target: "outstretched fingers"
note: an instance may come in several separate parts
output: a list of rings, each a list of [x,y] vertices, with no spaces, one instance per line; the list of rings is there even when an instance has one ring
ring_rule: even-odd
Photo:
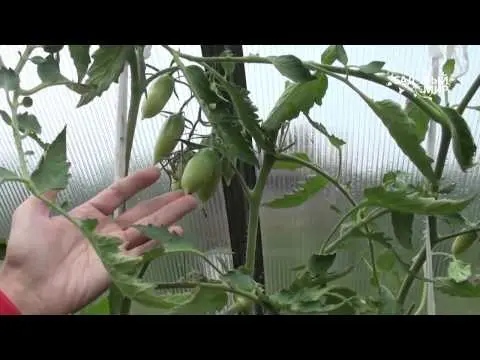
[[[193,196],[185,195],[176,200],[169,203],[160,209],[136,222],[139,225],[153,225],[159,227],[172,225],[181,219],[196,208],[197,202]],[[145,236],[135,228],[129,227],[124,231],[123,235],[125,243],[125,248],[128,250],[135,248],[145,243],[150,239]]]
[[[98,194],[94,197],[80,206],[93,207],[104,215],[107,216],[113,213],[114,210],[137,193],[155,183],[158,179],[160,175],[159,169],[155,167],[151,167],[136,172],[133,174],[117,181],[112,185]],[[73,213],[77,212],[75,208],[72,212]]]

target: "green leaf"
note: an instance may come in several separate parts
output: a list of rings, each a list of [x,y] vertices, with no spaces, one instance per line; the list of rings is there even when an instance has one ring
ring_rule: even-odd
[[[328,86],[328,81],[326,76],[322,74],[319,74],[317,79],[306,82],[290,84],[277,101],[274,107],[263,124],[263,128],[269,131],[276,131],[287,121],[297,118],[301,112],[308,113],[315,103],[320,105]]]
[[[337,52],[336,45],[331,45],[322,53],[321,60],[322,64],[329,65],[333,64],[337,58]]]
[[[295,82],[305,82],[313,80],[314,78],[310,72],[303,64],[301,60],[295,56],[291,55],[284,55],[280,56],[272,56],[268,58],[279,72],[284,76]]]
[[[467,220],[464,216],[459,213],[453,213],[451,214],[443,215],[438,217],[438,219],[446,223],[452,227],[459,226],[464,227],[468,226],[468,224]]]
[[[457,161],[463,171],[465,171],[475,165],[473,161],[476,153],[477,148],[475,142],[468,125],[462,116],[454,109],[443,107],[443,110],[447,115],[450,121],[450,129],[452,137],[452,146]]]
[[[341,306],[335,309],[328,311],[329,315],[356,315],[356,310],[351,301],[357,297],[356,292],[350,288],[344,287],[337,288],[332,289],[330,293],[326,295],[325,305],[337,305],[341,304]],[[348,299],[350,301],[344,301]]]
[[[296,163],[284,160],[277,160],[274,164],[273,169],[290,170],[295,170],[303,167],[303,165]],[[289,154],[289,155],[297,158],[302,160],[310,162],[309,156],[306,153],[302,152],[297,152],[295,153]]]
[[[54,83],[65,79],[61,74],[59,64],[52,54],[51,54],[42,62],[37,65],[37,72],[39,77],[43,83]]]
[[[88,77],[86,85],[94,88],[95,89],[81,96],[80,100],[76,107],[83,106],[91,102],[96,97],[100,97],[104,91],[108,90],[108,89],[113,82],[117,82],[120,75],[123,71],[128,58],[134,53],[134,47],[130,45],[109,45],[107,46],[100,46],[92,56],[93,62],[87,73]]]
[[[380,72],[385,64],[385,62],[379,61],[373,61],[369,63],[370,64],[360,66],[359,69],[361,71],[364,73],[368,74],[372,74]]]
[[[157,227],[153,225],[132,225],[132,227],[136,229],[151,240],[155,240],[159,242],[159,248],[156,248],[157,253],[160,249],[162,253],[185,252],[195,252],[197,251],[191,243],[185,237],[170,233],[166,227]],[[152,250],[146,252],[146,254],[150,253]]]
[[[40,134],[42,129],[35,115],[25,112],[23,113],[19,113],[17,117],[18,122],[20,130],[23,132],[32,132],[36,134]]]
[[[447,277],[441,278],[437,278],[435,284],[435,288],[439,291],[443,293],[454,297],[471,298],[480,298],[480,286],[479,277],[477,276],[472,279],[459,283]]]
[[[198,101],[204,103],[204,105],[208,107],[209,104],[216,103],[221,101],[214,91],[211,90],[210,83],[203,69],[196,65],[186,66],[184,72],[186,79]]]
[[[30,60],[30,61],[36,65],[43,63],[46,61],[46,58],[44,58],[40,56],[34,56],[28,60]]]
[[[312,121],[308,116],[307,119],[312,126],[322,134],[327,137],[332,146],[339,148],[345,144],[347,143],[343,140],[329,133],[326,128],[323,124]]]
[[[15,173],[9,170],[2,167],[0,167],[0,184],[4,182],[11,181],[16,181],[20,180],[20,177]]]
[[[446,78],[450,78],[454,71],[455,67],[455,60],[453,59],[448,59],[445,63],[442,68],[443,73],[448,77]]]
[[[344,48],[343,45],[336,45],[336,56],[339,62],[346,66],[348,62],[348,57]]]
[[[414,121],[416,126],[416,131],[419,141],[422,142],[424,141],[426,134],[428,130],[429,120],[429,116],[423,111],[414,103],[409,100],[407,100],[405,111],[408,117]]]
[[[143,257],[128,255],[119,250],[122,242],[119,238],[105,236],[95,232],[98,221],[94,219],[87,219],[81,221],[83,232],[87,237],[109,273],[114,285],[118,288],[123,295],[139,303],[144,305],[161,309],[168,313],[174,313],[184,311],[188,313],[193,313],[199,311],[198,304],[203,304],[210,309],[214,305],[218,304],[216,293],[214,297],[210,296],[211,292],[206,289],[207,295],[197,288],[190,292],[184,294],[168,295],[162,295],[156,292],[157,284],[150,283],[136,277],[136,274],[143,261]],[[193,304],[191,308],[185,307],[191,303]],[[209,306],[207,299],[212,302]]]
[[[65,189],[68,183],[69,173],[69,163],[67,162],[66,149],[66,127],[57,135],[54,141],[50,144],[40,160],[36,168],[31,175],[31,179],[40,193],[44,193],[51,190],[61,190]]]
[[[460,283],[466,281],[472,276],[471,265],[465,262],[458,259],[455,259],[449,263],[448,270],[448,277],[452,280],[457,283]]]
[[[239,290],[247,292],[253,292],[257,287],[257,283],[248,275],[238,270],[231,270],[221,277],[226,282],[231,286]]]
[[[395,235],[401,246],[407,249],[412,250],[412,229],[414,218],[414,214],[410,213],[405,213],[394,211],[391,214],[391,219]]]
[[[18,74],[12,69],[4,67],[0,67],[0,88],[3,88],[8,91],[13,91],[19,88],[20,80]]]
[[[8,113],[3,110],[0,110],[0,115],[5,123],[9,126],[11,126],[11,119]]]
[[[291,193],[284,195],[283,197],[272,200],[270,202],[264,203],[264,207],[265,206],[272,208],[286,208],[295,207],[300,205],[304,203],[314,195],[321,190],[326,187],[329,183],[327,179],[320,175],[316,175],[309,178],[305,181],[299,182],[295,190]]]
[[[389,272],[393,269],[396,262],[396,257],[394,253],[390,250],[386,249],[381,253],[378,256],[376,260],[376,264],[378,269],[383,272]]]
[[[110,309],[108,297],[109,296],[103,295],[85,307],[81,309],[78,313],[78,315],[109,315],[110,313]]]
[[[207,288],[199,287],[192,292],[190,296],[181,302],[177,303],[176,306],[166,313],[173,315],[190,315],[213,314],[223,309],[227,303],[228,297],[225,291]],[[172,300],[174,296],[178,297],[178,295],[174,295],[168,300]]]
[[[234,110],[240,122],[257,143],[262,149],[272,149],[273,147],[267,140],[259,125],[259,120],[257,112],[258,110],[249,97],[249,93],[246,89],[231,84],[221,77],[217,77],[223,86],[228,93],[232,102]]]
[[[226,145],[232,152],[233,157],[235,157],[247,163],[257,167],[259,166],[258,160],[254,152],[251,142],[248,141],[242,131],[242,127],[235,116],[233,118],[223,106],[219,106],[216,110],[211,111],[210,116],[211,122],[216,126],[217,133]]]
[[[311,255],[308,262],[308,271],[314,275],[324,277],[333,264],[336,258],[336,254],[334,253],[326,255],[315,254]]]
[[[390,100],[382,100],[384,101],[369,102],[370,106],[382,121],[392,137],[403,152],[416,166],[428,180],[435,182],[436,180],[431,164],[433,160],[428,157],[424,149],[420,144],[420,140],[417,134],[417,128],[415,122],[410,119],[397,103]]]
[[[0,239],[0,260],[3,260],[5,258],[7,247],[7,241],[4,239]]]
[[[71,58],[72,58],[77,71],[78,83],[82,81],[86,74],[89,65],[91,60],[89,55],[90,45],[69,45],[69,50]]]
[[[432,197],[425,197],[416,192],[408,192],[403,190],[393,191],[388,190],[383,187],[373,187],[364,190],[364,194],[367,199],[364,205],[382,207],[399,212],[408,212],[425,215],[445,215],[459,212],[466,208],[472,201],[474,197],[460,200],[440,199],[436,199]]]

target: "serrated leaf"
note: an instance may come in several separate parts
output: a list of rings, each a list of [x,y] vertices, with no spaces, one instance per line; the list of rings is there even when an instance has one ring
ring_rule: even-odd
[[[330,65],[334,63],[337,58],[337,54],[336,45],[331,45],[322,53],[321,60],[322,64]]]
[[[383,67],[385,64],[385,62],[379,61],[373,61],[368,64],[360,66],[359,69],[361,71],[364,73],[369,74],[373,74],[381,71]]]
[[[7,241],[4,239],[0,239],[0,260],[3,260],[5,258],[7,247]]]
[[[392,211],[391,215],[391,219],[394,233],[401,246],[407,249],[412,250],[412,233],[413,233],[412,229],[414,218],[414,214],[409,213],[405,213],[394,211]]]
[[[295,82],[306,82],[314,79],[313,75],[310,72],[303,64],[301,60],[295,56],[291,55],[284,55],[280,56],[272,56],[268,58],[279,72],[284,76]]]
[[[394,253],[390,250],[386,249],[386,250],[379,254],[376,260],[376,264],[378,269],[383,272],[389,272],[393,269],[396,262],[396,258]]]
[[[211,90],[210,83],[203,69],[196,65],[192,65],[185,67],[184,73],[187,81],[192,91],[198,100],[202,102],[206,105],[219,102],[220,100],[213,90]]]
[[[465,171],[475,165],[473,161],[476,154],[477,147],[476,146],[475,141],[465,120],[456,110],[449,108],[443,106],[443,110],[447,115],[450,121],[450,129],[452,137],[452,146],[457,161],[463,171]]]
[[[117,238],[104,236],[94,232],[98,220],[88,219],[81,221],[84,232],[105,266],[109,272],[113,282],[123,295],[141,304],[161,309],[166,314],[200,314],[212,312],[222,308],[225,304],[227,299],[226,293],[222,290],[201,288],[197,287],[192,291],[183,294],[167,295],[162,295],[155,291],[160,285],[147,282],[136,277],[135,275],[143,261],[142,257],[127,255],[120,251],[121,240]]]
[[[326,274],[333,264],[336,258],[336,254],[335,253],[331,254],[324,255],[316,254],[312,254],[309,259],[307,267],[309,272],[316,276],[321,276],[325,277]]]
[[[104,91],[108,90],[108,89],[113,82],[117,82],[119,77],[123,70],[128,58],[134,52],[134,47],[129,45],[111,45],[99,47],[92,56],[93,62],[87,73],[88,77],[86,85],[95,88],[82,96],[77,106],[78,108],[91,102],[96,97],[100,97]]]
[[[257,167],[259,166],[258,160],[253,150],[251,142],[248,141],[242,131],[242,127],[237,118],[231,116],[223,106],[219,106],[216,110],[210,112],[210,116],[211,122],[216,125],[217,135],[219,135],[228,148],[233,151],[233,156],[247,163]]]
[[[428,130],[429,120],[429,116],[424,112],[414,103],[409,100],[407,100],[405,111],[408,117],[412,119],[415,123],[416,127],[416,132],[420,142],[424,141],[426,134]]]
[[[151,240],[155,240],[159,242],[159,248],[153,250],[161,250],[162,253],[185,252],[199,252],[192,244],[189,240],[182,236],[170,233],[166,227],[158,227],[151,225],[132,225],[132,227],[136,229]],[[152,250],[146,252],[146,254],[151,253]]]
[[[226,282],[231,286],[242,291],[251,292],[255,290],[258,284],[248,275],[241,272],[237,270],[231,270],[221,277]]]
[[[18,74],[12,69],[4,67],[0,67],[0,88],[3,88],[8,91],[13,91],[19,88],[20,80]]]
[[[0,184],[7,181],[18,181],[20,178],[17,174],[9,170],[2,167],[0,167]]]
[[[365,188],[364,193],[366,200],[365,204],[369,206],[377,206],[400,212],[409,212],[417,214],[430,215],[445,215],[460,212],[468,206],[475,197],[460,200],[442,199],[436,199],[432,197],[425,197],[416,192],[408,192],[404,190],[388,190],[380,186],[380,187]]]
[[[79,84],[86,75],[88,67],[90,63],[90,54],[89,56],[90,45],[69,45],[69,50],[71,58],[72,58],[77,71],[77,80]]]
[[[61,74],[59,64],[52,54],[51,54],[42,62],[37,65],[37,73],[39,77],[43,83],[54,83],[65,79]]]
[[[442,68],[443,73],[448,77],[446,78],[451,78],[449,77],[453,74],[455,67],[455,60],[453,59],[448,59],[444,64]]]
[[[436,178],[431,165],[433,161],[426,153],[424,148],[420,145],[420,140],[417,134],[417,130],[415,122],[407,116],[398,104],[390,100],[382,100],[384,101],[368,102],[370,106],[382,121],[392,137],[405,155],[410,159],[428,180],[435,182]]]
[[[39,193],[44,193],[51,190],[61,190],[65,189],[68,183],[69,173],[69,163],[67,162],[66,147],[66,126],[63,129],[49,146],[42,156],[36,168],[31,175],[31,179]]]
[[[274,164],[273,169],[284,170],[290,170],[292,171],[303,167],[303,165],[285,160],[277,160]],[[297,158],[302,160],[310,162],[309,156],[306,153],[302,152],[294,152],[296,153],[289,154],[289,155]]]
[[[22,113],[18,114],[17,118],[20,130],[23,132],[32,132],[36,134],[40,134],[42,130],[41,126],[36,117],[36,116],[27,112]]]
[[[470,279],[464,282],[458,283],[447,277],[442,278],[437,278],[435,282],[435,288],[439,291],[443,293],[454,297],[471,298],[480,298],[480,282]]]
[[[269,149],[273,147],[268,143],[259,125],[259,120],[257,112],[258,110],[249,97],[249,92],[245,89],[231,84],[221,77],[218,78],[229,95],[235,112],[241,123],[248,132],[262,149]]]
[[[463,261],[456,259],[449,263],[448,270],[448,277],[452,280],[457,283],[460,283],[466,281],[472,276],[471,265]]]
[[[308,113],[311,108],[316,104],[320,104],[326,92],[328,85],[328,81],[326,76],[322,74],[319,74],[317,79],[301,83],[295,83],[288,86],[277,101],[274,107],[263,124],[263,128],[269,131],[275,131],[281,127],[285,122],[297,118],[301,113]]]
[[[310,178],[303,182],[300,182],[297,187],[292,193],[284,195],[283,197],[275,199],[271,201],[264,204],[266,206],[272,208],[286,208],[295,207],[300,205],[304,203],[314,195],[327,186],[329,182],[327,179],[320,175],[310,177]]]

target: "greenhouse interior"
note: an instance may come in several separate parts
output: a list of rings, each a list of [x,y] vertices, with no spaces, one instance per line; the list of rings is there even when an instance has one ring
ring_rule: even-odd
[[[0,293],[18,314],[77,315],[480,315],[480,175],[477,145],[480,141],[480,46],[469,45],[0,45],[0,234]]]

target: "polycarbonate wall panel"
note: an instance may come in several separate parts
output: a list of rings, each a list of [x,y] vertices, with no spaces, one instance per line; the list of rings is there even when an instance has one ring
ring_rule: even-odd
[[[361,199],[363,187],[379,183],[386,172],[395,169],[411,172],[419,178],[418,172],[394,142],[380,120],[354,91],[339,81],[329,78],[329,86],[321,107],[315,105],[310,114],[313,120],[321,122],[332,133],[347,142],[343,149],[342,172],[342,183],[350,183],[355,200]],[[322,242],[340,218],[330,207],[332,203],[344,211],[348,205],[342,195],[332,186],[330,186],[301,206],[288,209],[274,209],[262,208],[261,218],[266,284],[268,291],[274,291],[288,284],[295,277],[292,268],[305,262],[313,251],[318,250]],[[430,60],[427,46],[347,46],[345,48],[349,58],[349,64],[362,65],[375,60],[384,61],[386,69],[405,73],[425,83],[430,75]],[[304,117],[300,116],[290,125],[290,138],[296,142],[291,151],[304,151],[324,169],[335,176],[338,166],[338,155],[327,139],[311,127]],[[271,66],[259,64],[249,64],[246,69],[247,85],[262,118],[266,117],[283,90],[286,79]],[[368,269],[361,259],[368,256],[365,239],[356,239],[349,242],[353,245],[339,257],[334,266],[340,270],[353,263],[359,263],[355,272],[342,281],[363,293],[372,293]],[[257,54],[263,56],[293,54],[304,60],[320,61],[322,53],[328,45],[308,46],[288,46],[246,45],[243,54]],[[467,196],[480,189],[480,173],[477,166],[467,176],[461,172],[450,151],[445,168],[445,177],[458,183],[453,196]],[[265,202],[292,190],[298,180],[303,180],[310,171],[300,170],[295,172],[277,171],[270,176],[265,194]],[[469,46],[470,69],[450,95],[450,102],[456,105],[480,71],[480,64],[476,60],[480,55],[480,46]],[[455,299],[437,294],[438,311],[442,313],[480,313],[479,301]],[[350,81],[367,95],[375,100],[390,99],[404,104],[405,100],[401,95],[384,87],[351,77]],[[467,110],[464,114],[476,141],[480,142],[480,117],[478,112]],[[418,218],[414,224],[415,248],[419,248],[424,227],[424,219]],[[443,258],[434,257],[435,274],[446,273],[446,263]],[[479,214],[480,201],[476,201],[465,213],[466,217],[473,218]],[[480,247],[477,242],[468,259],[478,266]],[[384,217],[378,223],[382,229],[388,230],[389,217]],[[418,287],[410,299],[418,304],[421,298]],[[399,249],[404,259],[409,259],[415,253]],[[438,247],[436,251],[449,251],[450,241]],[[477,93],[470,104],[476,105],[480,104],[480,97]],[[441,225],[441,233],[450,233],[451,229]],[[437,129],[437,149],[441,130]],[[395,279],[388,283],[397,286]]]
[[[115,129],[118,85],[114,83],[109,90],[86,106],[75,109],[80,96],[63,87],[50,88],[33,97],[34,103],[28,111],[36,115],[42,126],[41,138],[51,142],[66,124],[68,160],[72,162],[71,171],[72,177],[69,185],[60,198],[68,199],[73,206],[81,204],[112,183],[114,174]],[[183,226],[186,234],[193,240],[200,249],[207,251],[219,250],[226,254],[225,249],[231,251],[223,194],[220,186],[213,199],[205,206],[199,206],[197,210],[183,219],[179,224]],[[152,119],[138,120],[131,160],[131,172],[151,165],[155,140],[164,118],[159,115]],[[211,273],[211,269],[206,267],[196,259],[172,257],[165,259],[161,259],[151,265],[146,275],[146,279],[160,281],[173,281],[184,273],[184,268]],[[26,198],[27,194],[21,185],[13,183],[6,183],[0,186],[0,238],[8,237],[10,227],[11,215],[16,207]],[[0,125],[0,166],[10,169],[18,169],[18,161],[10,128],[1,120]],[[142,200],[152,198],[168,190],[168,177],[165,175],[154,185],[129,201],[129,208]],[[154,45],[148,63],[161,69],[169,65],[171,58],[164,49]],[[19,51],[23,50],[23,46],[13,46],[1,45],[0,53],[6,66],[15,67]],[[33,63],[28,63],[21,79],[22,88],[29,89],[40,82]],[[61,53],[61,66],[62,74],[72,79],[76,79],[76,72],[66,48]],[[179,101],[174,95],[164,110],[177,111],[182,103],[188,98],[189,94],[184,86],[178,85],[177,90]],[[28,163],[32,171],[41,153],[40,148],[32,141],[24,140],[25,150],[35,150],[35,155],[30,156]],[[173,46],[179,50],[198,56],[202,54],[199,45]],[[190,119],[196,119],[198,108],[193,101],[184,114]],[[8,106],[2,93],[0,97],[0,109],[8,110]],[[219,255],[227,262],[231,264],[231,255]],[[135,307],[137,311],[151,311]],[[212,252],[211,257],[215,262],[215,256]]]

